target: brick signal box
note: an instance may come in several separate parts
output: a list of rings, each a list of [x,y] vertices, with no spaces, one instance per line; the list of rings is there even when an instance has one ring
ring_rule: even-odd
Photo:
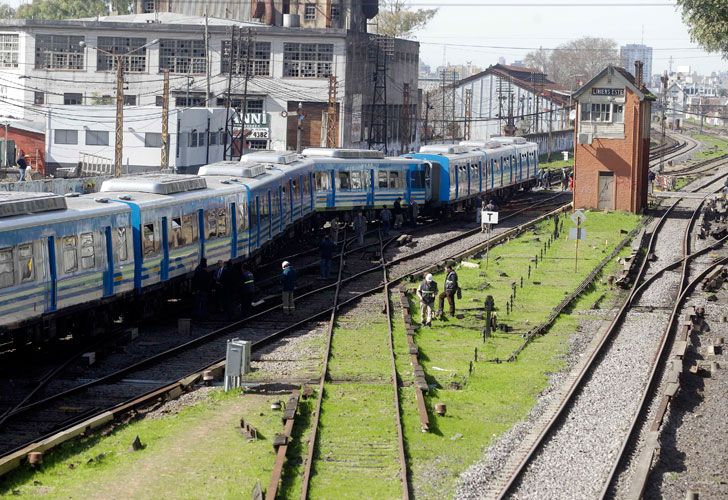
[[[609,65],[573,95],[577,103],[575,130],[574,204],[575,208],[618,210],[640,213],[647,207],[647,180],[649,164],[651,104],[655,97],[643,86],[641,64],[638,60],[635,64],[637,78],[622,68]]]

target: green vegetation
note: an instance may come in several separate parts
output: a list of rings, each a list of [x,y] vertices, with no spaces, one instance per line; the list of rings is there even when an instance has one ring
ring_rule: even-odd
[[[566,167],[574,167],[574,160],[572,156],[570,159],[565,161],[563,160],[557,160],[549,162],[539,162],[539,168],[549,170],[560,169]]]
[[[272,437],[282,430],[281,413],[270,409],[270,403],[279,398],[248,395],[242,398],[237,390],[226,394],[215,390],[204,401],[163,418],[141,420],[117,428],[107,436],[96,435],[69,442],[44,457],[44,467],[38,472],[25,467],[12,472],[0,486],[0,496],[17,495],[34,498],[200,498],[232,498],[249,497],[257,481],[266,487],[274,462]],[[241,416],[259,431],[259,440],[249,442],[238,429]],[[131,451],[130,446],[137,435],[146,447],[139,451]]]
[[[728,154],[728,140],[723,139],[715,136],[707,135],[694,135],[693,137],[705,144],[705,148],[696,154],[694,158],[697,160],[703,160],[712,159],[723,155]]]
[[[598,301],[612,300],[614,292],[604,283],[599,282],[580,298],[569,311],[561,315],[546,335],[535,340],[514,363],[498,363],[486,361],[496,358],[505,359],[524,341],[521,336],[547,317],[568,290],[573,290],[624,236],[619,230],[630,231],[638,222],[638,217],[626,214],[589,213],[585,226],[589,238],[580,245],[579,271],[574,273],[574,242],[566,239],[565,234],[572,223],[565,220],[563,235],[545,252],[545,264],[531,262],[543,247],[553,229],[553,223],[546,223],[507,244],[491,250],[488,271],[481,259],[479,269],[458,269],[463,296],[458,306],[466,316],[462,320],[448,317],[448,321],[435,321],[432,328],[420,328],[416,338],[430,385],[435,387],[426,398],[429,409],[437,402],[447,403],[447,416],[430,415],[431,432],[421,434],[413,387],[402,388],[402,405],[406,440],[415,492],[417,498],[440,498],[444,492],[451,494],[459,474],[482,457],[482,452],[494,439],[528,414],[541,391],[548,385],[548,375],[563,368],[569,338],[578,328],[580,312],[589,309]],[[499,321],[513,328],[509,333],[497,331],[483,344],[482,335],[483,321],[466,309],[481,306],[487,294],[494,296]],[[398,324],[395,338],[400,370],[408,356],[402,326]],[[507,315],[505,305],[512,291],[511,283],[516,283],[515,312]],[[411,367],[400,373],[405,382],[411,379]],[[418,304],[412,303],[412,313],[418,318]],[[617,264],[613,260],[606,272],[615,271]],[[435,277],[441,287],[445,277],[440,274]],[[474,371],[469,375],[469,366],[472,361]],[[520,287],[520,277],[524,277],[524,288]],[[528,265],[533,269],[528,279]],[[477,347],[478,362],[474,354]]]

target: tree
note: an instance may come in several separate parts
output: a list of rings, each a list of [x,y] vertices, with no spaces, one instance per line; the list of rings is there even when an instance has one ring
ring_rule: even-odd
[[[4,3],[0,3],[0,19],[11,19],[15,17],[15,9],[9,5],[8,5]]]
[[[19,6],[16,13],[18,18],[35,19],[70,19],[88,17],[105,16],[109,14],[112,10],[120,14],[124,14],[130,11],[131,3],[126,0],[35,0],[31,3]]]
[[[577,78],[584,81],[593,77],[606,66],[610,64],[619,65],[619,55],[616,42],[611,39],[584,37],[560,45],[552,50],[547,55],[547,49],[541,49],[528,53],[523,60],[526,64],[542,71],[547,74],[548,78],[560,84],[565,88],[572,88]],[[625,68],[630,71],[634,69]]]
[[[434,16],[438,9],[421,9],[413,10],[409,9],[404,0],[380,0],[380,10],[377,16],[379,34],[392,37],[406,38],[412,35],[416,31],[424,27]]]
[[[728,59],[728,3],[723,0],[678,0],[677,4],[682,8],[683,20],[688,24],[691,37],[708,51],[713,52],[722,52],[723,57]]]

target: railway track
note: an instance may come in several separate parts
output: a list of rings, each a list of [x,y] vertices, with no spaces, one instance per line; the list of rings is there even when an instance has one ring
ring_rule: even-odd
[[[626,448],[651,396],[654,374],[660,370],[661,354],[676,314],[673,306],[681,301],[688,286],[687,275],[691,261],[711,248],[717,248],[724,240],[698,252],[690,252],[690,240],[694,223],[702,205],[702,200],[680,199],[675,201],[655,224],[645,253],[658,255],[656,265],[644,259],[626,300],[607,330],[602,334],[590,356],[571,377],[564,398],[542,418],[543,425],[520,449],[489,487],[489,497],[501,498],[605,497]],[[721,174],[696,187],[695,192],[711,187],[714,191],[727,174]],[[682,205],[682,213],[670,220],[671,228],[666,229],[668,217]],[[680,273],[669,272],[679,266]],[[623,427],[625,421],[631,421],[628,428]]]
[[[181,345],[116,370],[96,379],[81,383],[77,380],[54,380],[38,393],[35,399],[9,413],[0,430],[3,436],[0,464],[0,474],[17,465],[28,450],[50,446],[48,440],[62,432],[82,432],[86,427],[100,425],[120,414],[169,393],[180,393],[198,381],[203,370],[220,363],[224,349],[220,337],[240,337],[253,341],[254,350],[316,321],[323,316],[331,313],[336,287],[352,283],[353,291],[340,295],[338,302],[341,306],[358,299],[354,282],[380,269],[378,265],[342,279],[339,283],[325,285],[297,297],[298,309],[293,317],[281,319],[278,307],[273,307],[245,320],[208,333]],[[415,249],[400,247],[403,254],[391,260],[389,266],[400,265],[410,260],[410,265],[399,268],[394,279],[402,279],[423,266],[434,266],[444,255],[435,251],[450,245],[456,247],[450,254],[482,244],[484,237],[476,229],[445,238],[435,244]],[[563,205],[563,197],[556,195],[521,209],[503,219],[508,221],[500,227],[500,231],[518,231],[520,226],[534,219],[532,212]],[[391,240],[383,244],[385,251]],[[496,231],[494,240],[500,236]]]
[[[366,287],[378,291],[359,300],[354,308],[340,309],[336,300],[329,320],[323,370],[318,389],[302,483],[301,499],[327,497],[332,491],[359,491],[366,495],[409,498],[409,486],[399,399],[399,387],[393,348],[388,274],[380,235],[380,261],[381,276],[371,275],[369,282],[360,282],[355,293],[359,296]],[[387,491],[360,491],[366,483],[374,488],[382,487]],[[393,484],[393,476],[399,476],[399,485]],[[345,296],[352,291],[339,290],[340,295]]]

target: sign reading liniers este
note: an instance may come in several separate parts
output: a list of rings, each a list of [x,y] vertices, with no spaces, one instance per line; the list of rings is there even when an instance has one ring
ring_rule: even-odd
[[[605,96],[624,96],[625,91],[624,88],[599,88],[595,87],[591,89],[592,91],[592,95]]]

